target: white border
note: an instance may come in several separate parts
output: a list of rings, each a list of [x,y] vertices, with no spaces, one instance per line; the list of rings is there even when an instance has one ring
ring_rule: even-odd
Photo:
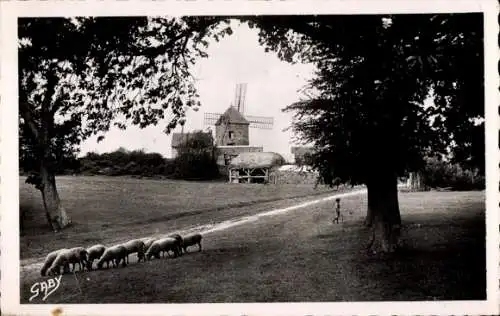
[[[0,148],[1,158],[0,162],[1,256],[1,309],[4,314],[46,315],[56,307],[61,307],[66,315],[142,315],[163,314],[190,315],[258,315],[262,314],[285,315],[347,314],[351,315],[420,314],[448,315],[453,314],[499,314],[498,288],[499,242],[499,168],[500,156],[498,148],[499,122],[498,110],[499,100],[498,91],[499,81],[498,70],[499,50],[497,46],[498,26],[497,21],[498,5],[496,0],[416,0],[412,1],[392,0],[378,1],[374,0],[356,1],[343,0],[333,1],[234,1],[77,1],[0,1],[1,43],[1,61]],[[488,274],[487,289],[488,301],[404,302],[306,303],[236,304],[150,304],[146,307],[142,304],[36,305],[19,305],[19,237],[17,212],[19,203],[17,116],[17,26],[16,21],[18,16],[44,16],[105,15],[112,16],[133,15],[203,15],[284,14],[354,14],[385,13],[418,13],[485,12],[485,95],[487,188],[486,192],[487,214],[487,266]]]

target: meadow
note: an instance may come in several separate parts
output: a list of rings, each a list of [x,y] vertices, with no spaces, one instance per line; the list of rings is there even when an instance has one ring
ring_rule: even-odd
[[[72,227],[58,234],[52,233],[48,226],[43,208],[40,192],[30,185],[24,183],[25,178],[20,176],[20,210],[25,213],[24,226],[21,238],[21,259],[27,259],[43,255],[55,249],[74,244],[89,245],[97,243],[111,243],[130,238],[137,238],[164,231],[170,231],[210,224],[242,216],[251,215],[272,208],[292,205],[315,196],[338,192],[320,185],[316,190],[310,184],[302,185],[285,185],[233,184],[222,182],[201,182],[166,180],[137,179],[126,177],[82,176],[63,176],[57,178],[58,190],[63,203],[74,223]]]
[[[125,267],[64,275],[59,288],[44,303],[162,303],[346,301],[485,299],[486,278],[485,223],[485,192],[439,192],[399,193],[403,224],[404,251],[392,257],[372,257],[363,250],[370,232],[361,225],[366,209],[366,194],[361,194],[343,198],[344,223],[332,224],[334,201],[324,202],[204,234],[203,251],[197,252],[195,247],[183,257],[154,260],[144,263],[132,262]],[[25,235],[21,237],[21,254],[23,258],[21,270],[21,303],[28,303],[31,285],[44,279],[33,264],[51,248],[102,243],[107,244],[138,237],[142,237],[254,214],[337,193],[323,188],[315,191],[309,186],[234,185],[219,183],[174,182],[130,179],[69,177],[59,180],[61,195],[76,224],[65,232],[55,235],[44,228],[43,213],[37,222],[34,213],[28,222]],[[21,196],[22,206],[33,210],[37,208],[37,196],[29,194],[31,189],[23,186]],[[31,303],[43,303],[38,299]]]

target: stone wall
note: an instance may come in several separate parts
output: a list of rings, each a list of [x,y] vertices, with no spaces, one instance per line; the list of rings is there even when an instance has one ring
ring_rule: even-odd
[[[216,144],[219,146],[244,146],[249,145],[249,125],[247,124],[231,123],[226,125],[222,124],[216,127]]]
[[[315,185],[318,177],[317,173],[307,172],[287,171],[280,170],[276,170],[270,173],[270,183],[279,184],[308,184]]]

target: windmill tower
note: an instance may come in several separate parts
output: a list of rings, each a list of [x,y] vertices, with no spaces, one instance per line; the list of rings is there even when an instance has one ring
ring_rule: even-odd
[[[245,83],[241,83],[236,85],[235,95],[233,104],[222,114],[218,113],[205,113],[204,118],[204,125],[215,125],[216,131],[216,140],[218,146],[249,146],[249,128],[265,129],[269,130],[273,128],[274,119],[271,117],[244,115],[247,84]]]

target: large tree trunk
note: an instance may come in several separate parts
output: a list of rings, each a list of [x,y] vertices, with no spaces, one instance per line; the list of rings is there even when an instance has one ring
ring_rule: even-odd
[[[364,224],[367,227],[372,227],[373,221],[373,205],[372,207],[373,202],[373,198],[374,194],[373,190],[368,190],[367,195],[367,215],[365,219]]]
[[[400,214],[398,198],[397,177],[395,173],[389,172],[385,173],[379,173],[375,176],[371,176],[367,184],[369,199],[368,206],[372,229],[372,234],[368,249],[373,253],[381,252],[385,253],[395,251],[400,244],[401,219]]]
[[[41,191],[45,210],[47,219],[53,230],[57,232],[71,224],[71,220],[63,206],[60,199],[56,186],[55,175],[42,165],[40,169]]]

